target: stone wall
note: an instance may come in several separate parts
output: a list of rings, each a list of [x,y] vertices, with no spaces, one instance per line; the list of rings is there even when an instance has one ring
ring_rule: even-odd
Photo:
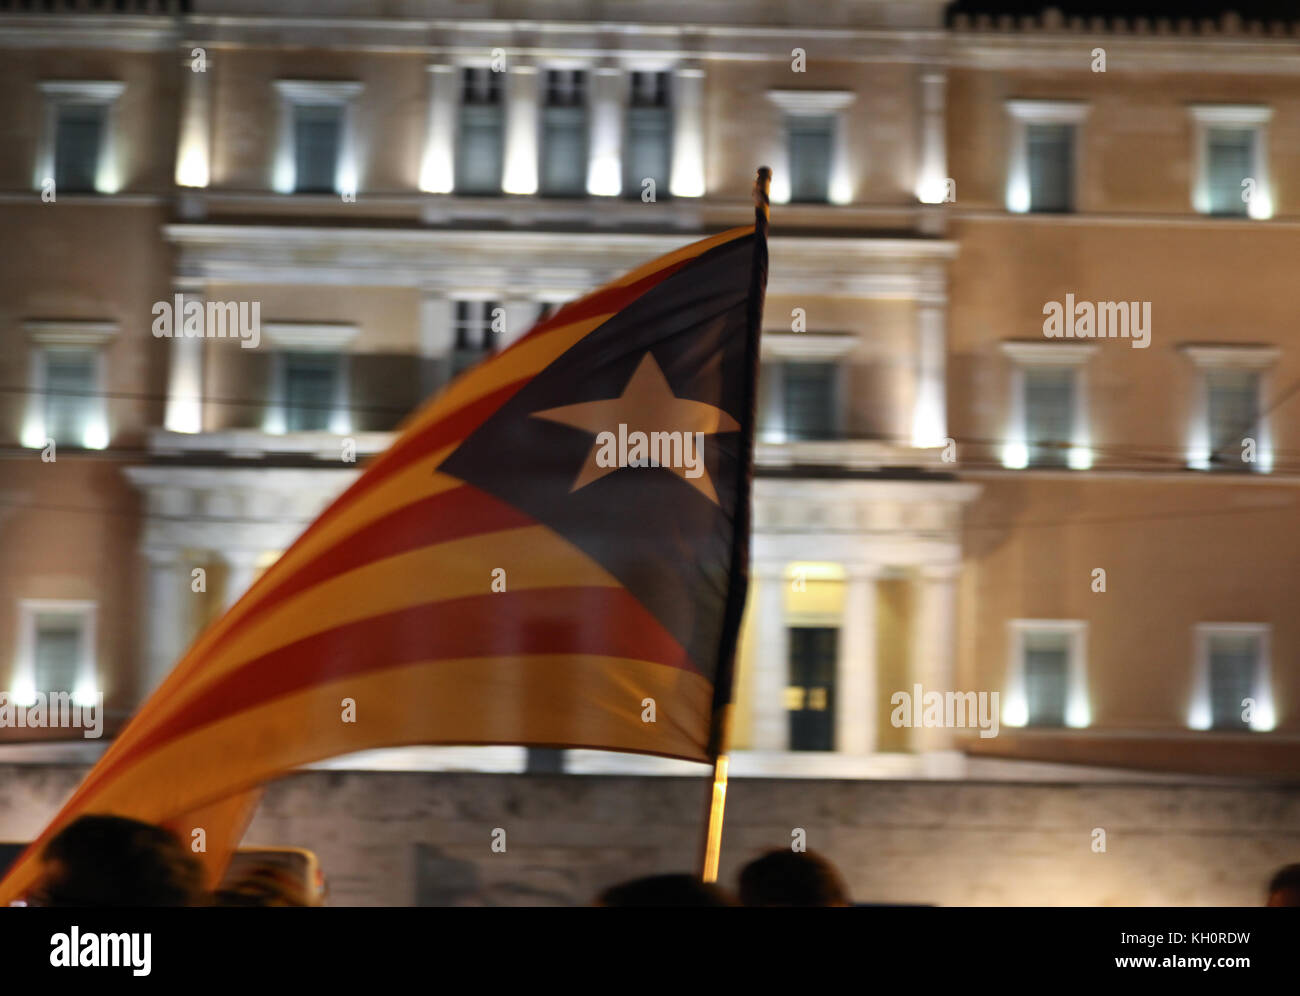
[[[963,905],[1256,905],[1271,871],[1300,857],[1300,787],[1193,784],[1060,784],[993,782],[775,780],[748,779],[731,782],[721,879],[731,886],[742,864],[765,848],[787,846],[795,827],[806,831],[809,847],[824,852],[842,869],[858,901]],[[311,771],[285,778],[269,788],[245,842],[305,846],[317,852],[329,879],[332,903],[366,905],[489,905],[582,904],[608,884],[643,874],[689,870],[695,864],[706,789],[704,778]],[[71,765],[0,765],[0,840],[25,839],[36,833],[74,787],[85,768]],[[493,830],[505,830],[505,853],[492,852]],[[1093,852],[1094,829],[1106,832],[1106,852]]]

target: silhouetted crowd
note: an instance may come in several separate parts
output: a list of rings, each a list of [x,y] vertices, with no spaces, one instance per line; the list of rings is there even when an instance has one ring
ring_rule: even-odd
[[[203,867],[171,832],[151,824],[115,816],[94,815],[77,818],[51,840],[41,854],[41,875],[26,899],[29,905],[65,907],[284,906],[316,906],[321,902],[290,874],[270,864],[243,869],[234,881],[222,884],[216,891],[205,890]],[[749,907],[845,907],[854,905],[843,879],[831,863],[816,853],[774,849],[745,865],[740,874],[735,895],[692,874],[666,874],[639,878],[609,887],[596,897],[596,905],[604,907],[744,906]],[[1300,863],[1279,869],[1267,886],[1267,907],[1300,907]]]

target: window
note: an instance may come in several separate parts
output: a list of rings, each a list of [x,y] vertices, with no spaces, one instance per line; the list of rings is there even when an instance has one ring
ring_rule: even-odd
[[[1081,103],[1032,100],[1010,100],[1006,104],[1012,125],[1006,198],[1008,210],[1015,212],[1071,212],[1076,210],[1077,172],[1080,126],[1088,111],[1087,105]]]
[[[295,192],[316,193],[332,193],[336,191],[339,159],[342,142],[343,108],[337,105],[319,104],[303,104],[294,107]]]
[[[1249,470],[1251,465],[1242,461],[1244,439],[1257,437],[1260,374],[1257,370],[1239,369],[1206,370],[1207,413],[1210,448],[1209,464],[1211,469],[1224,470]]]
[[[1051,341],[1045,342],[1004,341],[1000,347],[1012,362],[1009,416],[1001,457],[1003,466],[1016,469],[1027,467],[1064,467],[1080,470],[1093,466],[1087,412],[1085,362],[1095,349],[1095,345]]]
[[[1006,690],[1003,700],[1003,722],[1014,727],[1076,728],[1085,727],[1091,722],[1086,683],[1086,622],[1072,620],[1013,620],[1009,625],[1010,657]]]
[[[356,195],[358,174],[353,133],[353,100],[362,90],[361,83],[278,80],[276,86],[281,102],[281,135],[274,168],[273,186],[279,193],[335,193]]]
[[[545,195],[573,197],[585,195],[587,171],[587,113],[586,102],[587,74],[580,70],[549,70],[546,74],[545,102],[542,114],[540,192]]]
[[[1268,371],[1279,355],[1277,347],[1261,345],[1183,344],[1180,349],[1195,364],[1199,386],[1189,434],[1188,464],[1192,469],[1266,473],[1272,471],[1273,457],[1270,425],[1262,404]]]
[[[456,168],[456,192],[480,196],[501,194],[504,132],[501,79],[505,74],[493,72],[487,68],[467,68],[463,70]]]
[[[767,442],[788,442],[808,440],[829,440],[839,438],[839,379],[837,363],[789,359],[765,362],[761,368],[760,399],[760,435]]]
[[[18,652],[9,688],[15,702],[21,705],[33,704],[36,693],[72,693],[75,704],[90,705],[98,691],[95,685],[95,630],[96,608],[94,602],[51,600],[19,600]]]
[[[856,97],[851,91],[770,90],[767,95],[783,116],[780,125],[781,145],[773,151],[772,200],[777,203],[797,202],[846,204],[852,200],[853,183],[847,151],[846,110]]]
[[[66,192],[91,192],[95,189],[107,113],[105,106],[93,104],[64,104],[58,108],[55,144],[55,172],[56,190]]]
[[[1027,130],[1029,172],[1030,212],[1071,212],[1074,207],[1074,126],[1066,124],[1029,124]]]
[[[1076,371],[1069,367],[1034,366],[1024,370],[1025,415],[1028,449],[1029,466],[1067,466],[1069,451],[1074,435]]]
[[[668,190],[671,162],[671,136],[672,122],[669,104],[669,85],[667,72],[631,72],[624,169],[623,190],[626,197],[640,198],[645,179],[653,179],[657,197],[662,197]]]
[[[55,193],[116,193],[120,185],[112,136],[113,112],[116,100],[124,90],[124,84],[113,81],[47,81],[39,84],[45,99],[45,126],[37,158],[34,186],[41,190],[52,179],[55,184]]]
[[[493,326],[494,314],[501,305],[495,301],[457,301],[456,305],[455,340],[453,359],[453,374],[457,374],[474,365],[493,352],[495,345]]]
[[[23,445],[42,449],[50,439],[57,445],[95,449],[105,448],[109,440],[107,402],[103,387],[105,372],[105,349],[116,334],[117,326],[109,322],[30,321],[24,325],[31,345],[29,375],[31,389],[22,432]]]
[[[1207,130],[1207,154],[1208,213],[1216,215],[1247,215],[1246,199],[1243,195],[1243,181],[1254,175],[1253,156],[1255,137],[1253,130],[1216,127]]]
[[[278,322],[263,322],[263,337],[270,349],[270,394],[263,420],[263,431],[277,435],[289,432],[326,432],[343,435],[351,431],[349,346],[359,333],[357,327],[351,324]]]
[[[834,127],[834,117],[820,116],[791,116],[786,123],[791,190],[790,202],[823,203],[828,202]]]
[[[1272,115],[1271,108],[1255,105],[1192,105],[1190,109],[1193,121],[1195,169],[1192,188],[1192,204],[1199,213],[1213,216],[1267,218],[1272,217],[1273,209],[1269,177],[1267,147],[1267,128]]]
[[[50,438],[65,445],[81,445],[85,428],[90,421],[96,404],[97,372],[97,358],[92,350],[48,348],[45,357],[45,431]]]
[[[284,358],[284,391],[286,432],[326,431],[330,429],[341,377],[339,356],[318,352],[288,352]]]
[[[1024,677],[1027,712],[1026,726],[1065,726],[1068,678],[1069,636],[1061,632],[1028,632],[1023,636]]]
[[[1270,668],[1270,629],[1266,624],[1248,623],[1207,623],[1195,627],[1196,658],[1188,725],[1195,729],[1232,731],[1269,730],[1274,726]]]
[[[832,627],[791,627],[789,631],[789,683],[785,691],[786,706],[789,718],[789,744],[792,751],[829,751],[834,749],[834,683],[837,660],[838,630]]]

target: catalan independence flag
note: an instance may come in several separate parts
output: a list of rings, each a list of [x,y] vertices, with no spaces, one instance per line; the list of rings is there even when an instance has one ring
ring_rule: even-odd
[[[730,698],[734,652],[745,593],[758,336],[766,272],[765,216],[754,225],[725,232],[671,253],[562,308],[512,345],[462,376],[410,418],[396,439],[230,610],[201,635],[0,885],[0,903],[24,894],[38,871],[40,848],[59,828],[83,813],[112,813],[168,825],[188,842],[195,827],[205,830],[210,875],[218,873],[244,829],[261,784],[300,765],[363,749],[416,744],[498,744],[609,749],[709,762],[720,751],[716,721]],[[654,699],[654,722],[643,721],[647,699]]]

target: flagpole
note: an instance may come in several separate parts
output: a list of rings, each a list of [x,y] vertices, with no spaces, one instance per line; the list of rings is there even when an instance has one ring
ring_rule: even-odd
[[[730,653],[729,670],[724,672],[720,667],[715,684],[715,700],[711,743],[714,762],[701,867],[701,879],[706,883],[717,882],[728,779],[730,729],[732,716],[731,693],[731,677],[736,649],[733,644]],[[757,375],[762,303],[766,284],[767,256],[766,244],[770,220],[770,191],[771,169],[765,166],[758,168],[753,189],[755,212],[755,245],[749,304],[749,356],[753,367],[747,375],[751,390]],[[745,468],[744,487],[737,499],[737,548],[733,554],[734,566],[741,568],[740,596],[742,601],[747,582],[749,527],[749,484],[752,479],[754,400],[752,393],[746,400],[747,407],[743,446]],[[736,582],[733,578],[733,597],[737,597]]]

